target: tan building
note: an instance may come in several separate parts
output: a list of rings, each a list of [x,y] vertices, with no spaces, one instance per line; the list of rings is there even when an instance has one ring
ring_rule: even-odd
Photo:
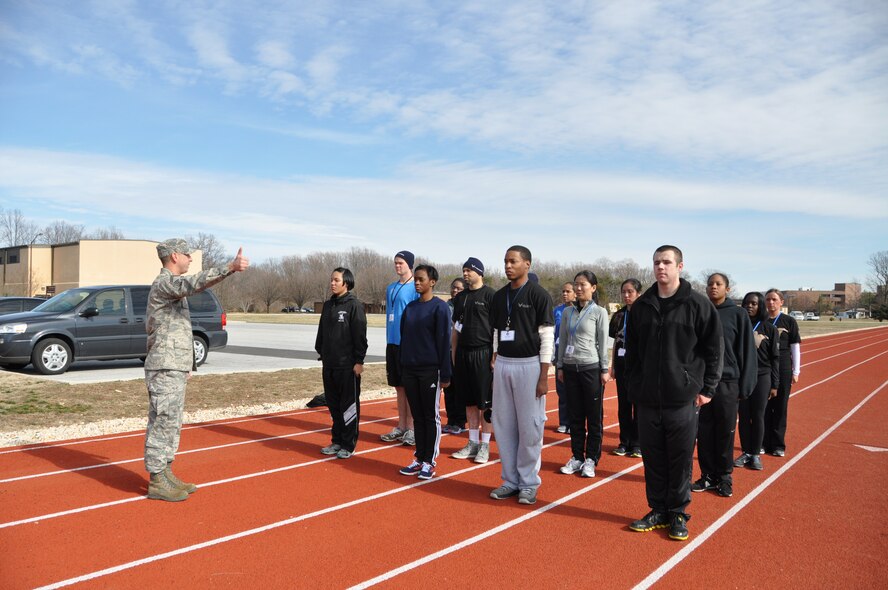
[[[145,240],[83,240],[74,243],[55,245],[45,245],[37,244],[0,248],[0,272],[2,276],[0,295],[33,296],[53,295],[71,288],[83,286],[121,284],[150,284],[160,271],[160,265],[156,250],[157,242]],[[201,251],[194,251],[190,272],[199,272],[202,267]]]
[[[858,305],[861,294],[861,283],[835,283],[833,291],[823,290],[801,289],[784,291],[785,303],[790,310],[807,311],[840,311],[853,308]]]

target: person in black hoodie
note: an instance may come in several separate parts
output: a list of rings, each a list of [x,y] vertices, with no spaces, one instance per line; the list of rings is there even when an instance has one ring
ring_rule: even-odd
[[[336,456],[341,459],[348,459],[353,453],[357,444],[360,413],[360,383],[364,360],[368,346],[367,335],[367,323],[363,305],[352,292],[355,285],[354,275],[348,268],[337,267],[331,274],[330,284],[332,295],[324,304],[319,323],[315,346],[323,365],[322,375],[327,405],[333,421],[331,445],[321,448],[323,454]]]
[[[764,419],[767,401],[776,397],[779,385],[779,335],[776,328],[769,322],[763,295],[757,291],[745,294],[742,306],[747,312],[753,327],[753,334],[757,350],[757,384],[749,398],[741,400],[739,406],[739,431],[742,453],[734,462],[735,467],[745,467],[755,470],[763,470],[763,465],[759,457],[764,437]]]
[[[724,359],[722,375],[711,403],[700,408],[697,441],[699,463],[702,475],[691,487],[692,492],[715,490],[720,497],[732,497],[733,452],[739,400],[748,398],[756,383],[757,363],[752,327],[745,311],[729,298],[730,284],[728,277],[722,273],[713,273],[707,279],[707,295],[717,311],[722,324],[724,347]]]
[[[704,296],[692,290],[690,283],[679,277],[684,265],[681,249],[665,244],[656,250],[653,257],[653,266],[656,282],[631,307],[627,323],[625,369],[629,384],[629,399],[637,408],[639,440],[643,456],[647,500],[651,511],[644,517],[630,524],[629,529],[640,532],[669,527],[669,538],[682,541],[688,538],[686,509],[689,504],[693,454],[699,407],[710,401],[721,378],[723,358],[723,343],[721,323],[714,307]]]

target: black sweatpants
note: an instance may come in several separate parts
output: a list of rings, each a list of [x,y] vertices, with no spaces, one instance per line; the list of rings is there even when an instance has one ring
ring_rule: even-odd
[[[758,375],[757,383],[750,397],[739,401],[739,417],[738,428],[742,452],[751,455],[758,455],[762,447],[764,435],[764,416],[770,390],[771,378],[769,372]]]
[[[618,404],[618,419],[620,431],[619,436],[620,444],[630,450],[639,447],[638,438],[637,411],[632,403],[628,398],[628,380],[624,377],[616,377]]]
[[[720,381],[711,401],[700,408],[697,442],[699,466],[704,476],[716,481],[732,481],[734,444],[739,402],[739,383],[735,381]]]
[[[791,369],[787,371],[781,370],[779,383],[776,396],[767,401],[765,413],[765,426],[763,444],[765,451],[769,453],[778,450],[786,450],[785,437],[787,426],[788,405],[792,381]]]
[[[360,416],[360,377],[355,375],[352,368],[336,369],[324,367],[322,371],[324,390],[328,408],[332,418],[332,442],[351,452],[355,450],[358,437],[358,427]]]
[[[579,460],[592,459],[596,465],[600,462],[603,433],[603,389],[598,368],[578,372],[565,366],[563,371],[573,457]]]
[[[444,389],[445,410],[447,417],[447,424],[453,426],[458,426],[464,429],[467,421],[466,407],[460,398],[458,391],[459,384],[453,383],[448,387]]]
[[[415,457],[418,461],[435,465],[435,460],[438,455],[441,434],[440,415],[440,388],[439,373],[437,369],[417,368],[402,366],[402,382],[414,421],[414,430],[416,445]]]
[[[692,401],[685,405],[676,407],[636,406],[638,419],[638,429],[645,470],[645,484],[648,503],[651,509],[660,512],[679,512],[684,513],[691,500],[690,490],[694,444],[697,434],[698,410]]]

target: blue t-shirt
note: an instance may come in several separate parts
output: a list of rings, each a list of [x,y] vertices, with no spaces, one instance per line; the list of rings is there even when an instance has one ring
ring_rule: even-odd
[[[387,344],[400,345],[401,337],[400,327],[401,323],[401,316],[407,304],[419,298],[412,280],[408,280],[407,282],[402,284],[397,281],[390,284],[386,290],[386,328]]]

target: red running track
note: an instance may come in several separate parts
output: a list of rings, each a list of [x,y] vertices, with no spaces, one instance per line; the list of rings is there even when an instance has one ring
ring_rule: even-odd
[[[504,588],[531,586],[567,588],[686,587],[692,584],[739,587],[884,588],[879,566],[888,553],[888,540],[878,525],[888,514],[884,491],[888,485],[888,433],[884,426],[888,410],[888,329],[881,328],[807,340],[803,345],[803,372],[790,401],[787,457],[764,457],[765,471],[736,470],[733,498],[693,494],[689,542],[670,541],[663,530],[642,534],[629,531],[626,525],[646,512],[641,461],[605,454],[593,480],[557,473],[570,454],[568,440],[547,427],[538,504],[531,506],[488,499],[489,490],[500,484],[498,462],[480,465],[448,457],[465,443],[465,436],[444,436],[435,480],[423,483],[396,473],[411,457],[409,447],[384,445],[377,438],[397,420],[394,399],[364,403],[358,453],[349,460],[329,459],[317,451],[329,441],[329,418],[324,408],[193,425],[184,428],[176,472],[200,488],[188,501],[174,504],[145,500],[146,480],[141,458],[144,432],[0,450],[0,587],[7,589],[67,586],[125,588],[172,583],[190,587],[345,588],[430,586]],[[615,387],[607,386],[605,408],[605,452],[617,446]],[[549,395],[550,413],[557,412],[555,395]]]

